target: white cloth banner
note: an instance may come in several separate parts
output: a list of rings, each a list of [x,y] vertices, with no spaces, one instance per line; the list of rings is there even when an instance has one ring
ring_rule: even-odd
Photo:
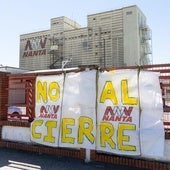
[[[142,156],[147,157],[153,157],[155,158],[162,157],[164,153],[164,144],[165,140],[164,133],[164,128],[162,120],[163,110],[162,99],[162,95],[160,87],[159,76],[161,74],[157,73],[149,72],[145,71],[141,71],[140,73],[139,80],[140,97],[141,113],[140,125],[141,133],[140,131],[141,139],[141,151]]]
[[[76,148],[80,148],[95,149],[96,124],[96,70],[92,70],[90,71],[86,71],[75,73],[67,73],[65,78],[64,89],[63,101],[62,110],[62,123],[60,135],[60,139],[59,146],[64,147]]]
[[[36,99],[35,116],[36,118],[34,120],[31,124],[31,140],[34,142],[42,144],[49,146],[54,146],[54,147],[58,146],[59,134],[60,127],[61,109],[63,90],[64,74],[59,74],[61,75],[43,76],[38,76],[36,80]]]
[[[95,70],[86,70],[78,73],[72,72],[58,75],[38,76],[36,80],[36,91],[35,96],[36,100],[35,114],[35,118],[31,125],[31,141],[41,144],[54,147],[58,147],[95,149],[100,152],[104,152],[113,154],[137,156],[140,155],[144,157],[155,158],[163,157],[164,153],[164,144],[165,140],[164,135],[164,128],[162,120],[161,122],[163,112],[162,99],[159,78],[159,73],[144,71],[140,71],[139,75],[137,70],[121,70],[98,72]]]
[[[129,155],[140,155],[139,134],[139,117],[138,84],[138,77],[137,70],[118,70],[116,71],[99,73],[98,84],[98,96],[97,105],[98,103],[97,112],[97,150],[107,152],[118,154]]]

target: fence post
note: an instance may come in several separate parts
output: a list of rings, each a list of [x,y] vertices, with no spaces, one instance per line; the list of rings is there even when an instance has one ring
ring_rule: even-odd
[[[90,149],[85,149],[85,161],[86,163],[90,162]]]
[[[8,78],[7,74],[9,73],[0,72],[0,121],[5,120],[7,120],[7,116],[8,108],[7,103],[8,105],[8,89],[7,91],[8,85]]]

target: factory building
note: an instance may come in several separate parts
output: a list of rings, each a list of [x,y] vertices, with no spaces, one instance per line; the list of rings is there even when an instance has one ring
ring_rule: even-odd
[[[49,30],[46,30],[20,35],[20,69],[39,70],[59,68],[70,67],[75,67],[85,65],[97,65],[101,67],[123,66],[127,66],[148,64],[152,64],[151,32],[147,24],[145,15],[142,12],[136,5],[90,15],[87,16],[87,27],[82,27],[75,21],[64,16],[51,19],[51,26]]]

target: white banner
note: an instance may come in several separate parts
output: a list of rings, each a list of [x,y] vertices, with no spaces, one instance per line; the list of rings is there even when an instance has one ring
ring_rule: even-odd
[[[141,137],[141,151],[142,156],[147,157],[162,157],[164,154],[164,144],[165,140],[164,133],[164,128],[162,120],[163,111],[162,96],[159,79],[159,73],[148,72],[146,71],[141,71],[140,73],[139,82],[140,96],[141,114],[140,125],[141,133],[140,131]]]
[[[44,144],[50,146],[58,146],[59,131],[60,127],[61,109],[63,90],[64,73],[60,75],[44,76],[38,76],[36,80],[36,102],[35,113],[36,119],[32,122],[31,127],[31,140],[37,143]]]
[[[64,91],[63,99],[62,112],[62,125],[60,135],[60,139],[59,146],[63,147],[78,148],[82,148],[95,149],[96,124],[96,70],[91,70],[93,71],[85,71],[77,73],[70,73],[66,74],[65,80]]]
[[[119,71],[107,72],[99,73],[98,84],[98,98],[97,102],[98,106],[97,109],[97,150],[102,151],[119,154],[130,155],[140,155],[139,134],[139,107],[138,84],[138,76],[136,70],[117,70]]]
[[[162,102],[162,97],[159,80],[159,74],[157,73],[142,71],[138,74],[138,70],[118,70],[107,72],[98,72],[95,70],[88,70],[76,73],[72,72],[64,74],[51,76],[38,76],[36,80],[36,103],[35,112],[36,117],[31,124],[31,141],[48,146],[58,147],[95,149],[100,152],[103,152],[122,155],[139,155],[146,157],[158,158],[163,156],[164,146],[164,130],[163,123],[161,120],[163,111]]]

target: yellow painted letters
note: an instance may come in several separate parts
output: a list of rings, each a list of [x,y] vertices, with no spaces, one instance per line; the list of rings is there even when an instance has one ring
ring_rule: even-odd
[[[83,142],[83,137],[86,136],[91,143],[94,143],[94,137],[92,133],[93,129],[93,120],[91,118],[87,117],[80,117],[79,119],[79,123],[78,138],[78,143],[82,144]]]
[[[137,105],[138,101],[138,99],[133,97],[129,97],[129,96],[128,92],[129,94],[128,89],[128,84],[127,80],[123,80],[121,81],[122,95],[122,103],[125,105]]]
[[[61,141],[64,143],[74,143],[75,139],[72,137],[67,135],[71,135],[72,131],[72,129],[68,127],[68,125],[73,126],[75,125],[75,120],[71,118],[63,118],[62,121],[62,126],[61,137]]]
[[[42,134],[41,133],[37,133],[36,131],[36,127],[39,126],[41,126],[43,124],[43,120],[36,120],[32,123],[31,127],[32,137],[36,139],[37,139],[41,138]]]
[[[42,83],[41,81],[38,81],[36,85],[37,85],[36,89],[37,91],[36,90],[37,98],[37,102],[40,103],[41,101],[41,97],[42,99],[42,100],[45,104],[47,101],[47,83],[45,82]]]
[[[47,134],[48,135],[44,136],[44,141],[47,142],[55,143],[55,138],[52,133],[52,129],[57,127],[57,122],[55,121],[50,120],[48,121],[47,121],[45,125],[47,128]]]
[[[48,101],[48,96],[50,100],[53,101],[57,101],[59,99],[60,95],[60,87],[58,83],[56,82],[51,82],[49,85],[49,87],[47,87],[47,82],[44,82],[38,81],[36,85],[36,90],[37,102],[40,103],[42,102],[45,103]]]
[[[60,87],[57,82],[51,82],[49,85],[49,90],[48,91],[49,97],[51,101],[57,101],[59,99],[60,95]]]
[[[101,122],[100,127],[100,143],[101,147],[106,147],[106,143],[108,143],[112,149],[116,148],[116,144],[115,143],[112,139],[112,137],[114,134],[114,128],[111,123],[105,122]]]
[[[115,90],[111,81],[107,81],[105,84],[104,88],[100,97],[100,103],[104,103],[107,99],[112,101],[113,105],[117,105],[118,103],[118,101],[116,95]]]
[[[136,146],[130,145],[124,145],[123,142],[128,142],[130,141],[130,137],[126,135],[124,135],[124,131],[127,130],[136,130],[136,128],[134,124],[122,124],[120,123],[118,127],[118,139],[117,137],[118,141],[118,149],[126,151],[136,151]]]

